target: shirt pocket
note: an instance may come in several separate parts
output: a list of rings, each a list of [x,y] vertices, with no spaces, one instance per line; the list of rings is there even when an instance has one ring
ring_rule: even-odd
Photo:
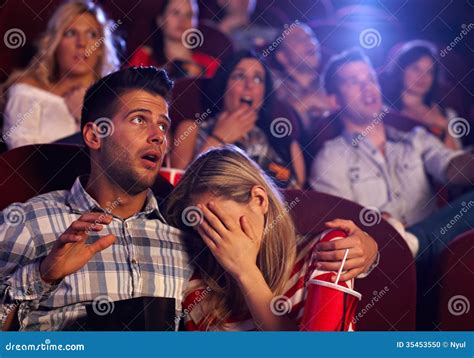
[[[349,177],[356,202],[364,206],[373,206],[377,208],[380,208],[386,204],[388,200],[387,187],[384,176],[380,172],[373,170],[364,170],[361,168],[351,168],[349,171]]]
[[[396,169],[401,185],[400,191],[403,191],[403,196],[413,202],[418,202],[419,205],[421,199],[431,196],[431,186],[425,171],[423,162],[418,158],[409,158],[411,159],[405,160],[397,165]]]

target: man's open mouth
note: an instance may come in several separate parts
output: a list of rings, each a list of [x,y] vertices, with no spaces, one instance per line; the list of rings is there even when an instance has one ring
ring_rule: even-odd
[[[160,154],[159,153],[154,151],[149,151],[151,152],[146,152],[145,154],[141,156],[142,161],[144,162],[146,166],[151,167],[156,167],[158,164],[161,158]]]

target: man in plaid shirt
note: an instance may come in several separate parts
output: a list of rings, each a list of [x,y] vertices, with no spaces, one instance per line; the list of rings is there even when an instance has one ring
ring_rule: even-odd
[[[166,147],[166,136],[170,123],[166,98],[173,85],[165,71],[152,68],[130,68],[107,75],[91,87],[85,95],[81,126],[84,141],[89,150],[91,166],[90,176],[79,177],[69,191],[57,191],[35,197],[23,204],[14,204],[5,209],[0,217],[0,326],[4,325],[8,316],[17,311],[21,330],[52,330],[81,329],[82,321],[87,315],[85,305],[100,299],[99,304],[135,297],[146,296],[176,298],[176,312],[181,311],[182,294],[192,271],[180,231],[167,225],[158,207],[157,202],[150,189],[158,174]]]
[[[155,182],[166,148],[166,136],[170,123],[166,98],[173,85],[165,71],[150,67],[125,69],[111,74],[96,82],[86,93],[82,113],[81,127],[84,141],[89,151],[91,167],[90,175],[77,178],[70,191],[57,191],[37,196],[22,204],[16,203],[6,208],[0,216],[0,330],[16,311],[21,330],[58,330],[81,329],[87,315],[85,304],[95,303],[99,310],[115,301],[136,297],[166,297],[176,299],[176,317],[180,317],[182,297],[193,270],[185,245],[182,232],[166,224],[150,188]],[[318,259],[321,270],[332,270],[340,265],[343,249],[351,247],[357,259],[345,274],[350,279],[372,267],[377,253],[377,245],[373,239],[350,223],[335,225],[348,232],[348,237],[337,242],[321,243]]]

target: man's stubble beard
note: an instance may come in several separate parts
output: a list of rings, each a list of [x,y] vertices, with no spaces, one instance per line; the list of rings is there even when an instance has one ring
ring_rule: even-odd
[[[130,195],[136,195],[152,187],[157,177],[158,173],[152,176],[145,175],[141,175],[134,168],[133,163],[139,159],[133,157],[124,146],[106,139],[104,142],[101,166],[109,180],[119,186]]]

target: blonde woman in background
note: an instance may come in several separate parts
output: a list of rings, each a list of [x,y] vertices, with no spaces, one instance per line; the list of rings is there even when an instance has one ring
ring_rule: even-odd
[[[37,53],[25,70],[14,72],[2,87],[1,92],[3,99],[4,118],[3,137],[9,149],[29,144],[48,143],[70,135],[79,130],[80,114],[85,91],[93,82],[118,68],[119,64],[117,54],[112,42],[111,30],[103,10],[96,4],[86,1],[74,1],[63,4],[59,7],[48,22],[47,29],[40,39]]]
[[[170,224],[185,230],[193,227],[202,239],[188,240],[191,259],[196,268],[184,297],[185,326],[187,330],[295,330],[299,328],[305,296],[307,275],[313,268],[311,258],[317,258],[320,270],[335,271],[340,265],[345,249],[350,248],[341,281],[349,280],[370,270],[377,256],[377,243],[348,220],[337,220],[327,223],[327,227],[341,229],[347,232],[348,238],[338,240],[336,249],[323,242],[317,245],[319,237],[297,237],[295,227],[281,196],[272,181],[263,172],[258,165],[239,149],[232,145],[202,153],[190,166],[172,193],[167,203],[167,219]],[[278,314],[278,300],[282,295],[290,304],[286,314]]]

